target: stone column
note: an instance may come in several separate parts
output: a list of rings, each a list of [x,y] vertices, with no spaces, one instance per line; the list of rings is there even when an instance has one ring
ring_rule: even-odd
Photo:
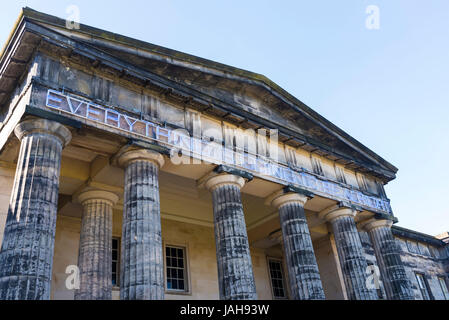
[[[126,152],[118,158],[119,165],[125,168],[125,182],[121,258],[120,291],[120,300],[163,300],[165,291],[162,246],[159,189],[158,177],[159,173],[159,168],[163,166],[164,160],[162,155],[154,151],[143,149]]]
[[[14,130],[21,143],[14,184],[11,196],[0,257],[0,300],[45,300],[50,298],[50,287],[52,274],[59,182],[61,155],[63,147],[71,141],[71,132],[60,123],[42,119],[23,120]]]
[[[400,248],[391,231],[392,221],[388,220],[378,220],[374,218],[362,224],[364,229],[369,233],[372,242],[386,292],[389,300],[414,300],[414,298],[409,280],[400,256]]]
[[[304,205],[307,200],[307,196],[296,193],[284,193],[283,191],[274,195],[270,203],[279,210],[279,216],[282,234],[284,253],[287,266],[291,295],[294,300],[324,300],[325,296],[320,277],[319,271],[307,222],[304,211]]]
[[[341,207],[338,205],[327,209],[320,213],[320,217],[331,223],[341,267],[349,300],[377,300],[377,296],[374,290],[367,288],[367,264],[364,251],[356,225],[354,219],[356,212],[353,208]]]
[[[81,229],[79,249],[78,266],[80,270],[80,289],[75,291],[75,300],[112,300],[112,229],[113,207],[118,200],[118,196],[110,192],[99,190],[87,190],[78,195],[78,200],[83,206],[82,224]]]
[[[213,201],[214,221],[219,287],[220,299],[225,300],[253,300],[257,299],[255,283],[244,215],[240,191],[246,181],[243,178],[232,174],[223,174],[210,178],[206,183],[206,188],[212,192]]]

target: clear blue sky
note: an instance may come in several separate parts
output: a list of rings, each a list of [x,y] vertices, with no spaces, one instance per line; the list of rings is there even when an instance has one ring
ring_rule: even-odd
[[[81,22],[90,25],[255,72],[265,75],[328,119],[399,168],[397,179],[387,185],[386,189],[395,214],[400,220],[399,225],[430,234],[436,234],[449,230],[449,169],[448,162],[449,151],[449,1],[378,0],[326,1],[232,1],[187,1],[183,0],[147,1],[9,1],[2,4],[0,14],[0,42],[4,44],[22,7],[28,7],[65,18],[67,5],[74,4],[80,8]],[[380,30],[368,30],[365,26],[366,15],[365,10],[368,5],[377,5],[380,10]]]

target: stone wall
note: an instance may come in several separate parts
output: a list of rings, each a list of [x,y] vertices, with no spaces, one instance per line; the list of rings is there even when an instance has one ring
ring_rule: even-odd
[[[53,261],[53,271],[51,287],[51,299],[58,300],[74,300],[74,291],[66,289],[65,283],[67,278],[70,275],[65,273],[68,265],[77,265],[78,261],[78,253],[80,236],[81,222],[81,218],[75,218],[58,215],[56,224],[55,245],[55,249]]]
[[[218,282],[214,232],[213,227],[202,226],[170,220],[162,219],[162,232],[163,244],[185,247],[187,254],[189,286],[190,289],[188,293],[173,294],[166,292],[165,299],[169,300],[176,299],[196,300],[201,299],[218,299]],[[65,272],[67,265],[77,265],[81,219],[58,215],[57,221],[51,298],[56,300],[63,299],[72,300],[74,296],[73,291],[66,289],[65,282],[68,276]],[[252,261],[256,284],[258,299],[272,299],[271,288],[265,251],[261,249],[251,248]],[[114,210],[113,237],[121,237],[121,214],[120,210]],[[113,288],[113,299],[119,299],[119,288]]]
[[[447,262],[449,258],[447,254],[447,246],[444,248],[439,248],[430,245],[423,242],[419,242],[414,240],[397,237],[396,238],[401,247],[402,251],[401,257],[406,269],[407,274],[412,284],[413,291],[416,299],[421,300],[423,299],[415,274],[420,273],[424,275],[433,298],[437,300],[443,300],[445,299],[437,277],[444,277],[446,280],[446,285],[449,285],[448,277]]]
[[[327,300],[345,300],[347,296],[346,296],[344,284],[339,263],[337,252],[334,241],[331,236],[327,236],[319,240],[314,243],[314,250],[325,295]]]
[[[447,247],[439,248],[422,242],[395,236],[401,249],[401,259],[404,263],[407,275],[412,285],[412,289],[416,300],[422,300],[423,298],[417,282],[416,273],[424,274],[432,295],[433,299],[440,300],[445,299],[438,281],[438,277],[444,277],[448,286],[449,286],[447,263],[448,260]],[[365,256],[369,265],[372,264],[377,266],[377,262],[369,236],[366,232],[361,231],[360,235],[365,251]],[[386,297],[385,290],[381,282],[381,294],[384,300]]]

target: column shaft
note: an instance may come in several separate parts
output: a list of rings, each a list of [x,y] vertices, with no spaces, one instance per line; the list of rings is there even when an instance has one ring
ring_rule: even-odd
[[[279,209],[279,214],[283,241],[284,253],[286,260],[291,294],[293,299],[298,300],[320,300],[325,299],[325,297],[311,239],[303,206],[300,202],[291,202],[283,205]]]
[[[386,226],[379,226],[381,227],[372,228],[369,232],[381,273],[382,278],[386,291],[389,300],[414,300],[414,298],[406,272],[400,256],[400,249],[391,231],[390,227]]]
[[[118,199],[117,195],[108,192],[100,191],[94,191],[87,191],[80,194],[79,199],[83,206],[83,211],[79,250],[78,265],[80,272],[80,289],[75,291],[75,300],[110,300],[112,297],[112,231],[113,206]]]
[[[246,300],[257,299],[255,283],[245,221],[241,199],[240,188],[234,184],[222,184],[212,189],[216,248],[217,260],[219,283],[220,299],[225,300]]]
[[[143,159],[129,161],[125,170],[125,181],[124,204],[122,235],[122,246],[120,288],[120,299],[125,300],[155,300],[164,299],[164,289],[163,262],[159,192],[158,175],[159,167],[155,162]]]
[[[353,216],[347,215],[341,215],[332,220],[331,223],[334,235],[339,258],[349,299],[352,300],[375,300],[377,299],[374,291],[367,288],[366,282],[367,276],[367,264],[360,238],[356,226]]]
[[[38,120],[26,121],[16,127],[16,134],[21,141],[20,151],[16,170],[16,174],[9,207],[0,257],[0,300],[44,300],[50,298],[50,288],[52,273],[59,183],[59,179],[62,147],[71,139],[70,131],[59,124],[42,119]],[[62,139],[52,133],[59,130],[66,136],[67,140]]]

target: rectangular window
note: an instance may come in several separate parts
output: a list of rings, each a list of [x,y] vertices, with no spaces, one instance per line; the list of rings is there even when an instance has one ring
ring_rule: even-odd
[[[432,246],[430,247],[429,247],[431,255],[434,258],[438,258],[436,259],[440,258],[438,249]]]
[[[407,240],[407,243],[408,251],[412,253],[418,254],[419,252],[418,245],[417,243],[413,241]]]
[[[449,300],[449,292],[446,280],[444,277],[438,277],[438,279],[443,295],[445,300]]]
[[[119,275],[120,249],[120,239],[118,238],[113,238],[112,241],[112,285],[115,286],[119,286]]]
[[[417,273],[416,274],[417,282],[423,298],[423,300],[430,300],[430,296],[427,285],[426,281],[423,274]]]
[[[170,246],[166,246],[165,250],[166,272],[166,287],[168,291],[183,292],[188,292],[187,274],[186,263],[186,252],[185,248],[181,247]]]
[[[287,297],[285,289],[284,282],[282,263],[280,260],[274,259],[268,259],[270,277],[271,281],[272,288],[272,292],[274,299],[286,299]]]

